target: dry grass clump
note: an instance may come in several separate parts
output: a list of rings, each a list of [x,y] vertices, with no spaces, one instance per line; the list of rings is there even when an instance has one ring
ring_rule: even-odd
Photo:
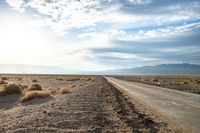
[[[22,89],[20,85],[14,84],[9,84],[11,85],[6,85],[1,87],[0,90],[0,95],[14,94],[21,94],[22,93]]]
[[[67,79],[65,80],[70,81],[75,81],[79,80],[84,81],[92,81],[92,82],[96,80],[96,78],[95,77],[81,76],[83,77],[79,76],[70,76],[65,78]]]
[[[48,91],[52,94],[60,93],[59,92],[60,88],[48,88],[47,91]]]
[[[80,80],[85,81],[92,81],[92,82],[96,80],[96,78],[94,77],[83,77],[81,78],[80,79]]]
[[[32,82],[38,82],[38,80],[34,79],[33,78]]]
[[[68,87],[62,87],[64,88],[60,88],[59,92],[61,93],[59,94],[66,94],[70,92],[70,88]]]
[[[42,91],[42,89],[41,85],[40,85],[36,83],[37,84],[32,84],[29,89],[28,91]]]
[[[159,82],[159,80],[157,79],[153,79],[153,82]]]
[[[57,78],[56,80],[60,81],[64,80],[62,78]]]
[[[46,98],[51,96],[49,91],[27,91],[29,92],[25,92],[27,93],[22,97],[21,102],[26,102],[36,98]]]
[[[67,79],[65,80],[69,81],[73,81],[80,80],[80,78],[75,76],[70,76],[65,78]]]
[[[195,82],[198,84],[200,84],[200,81]]]
[[[8,80],[8,78],[6,77],[2,77],[1,80]]]
[[[0,85],[9,84],[3,80],[1,80],[0,83]]]

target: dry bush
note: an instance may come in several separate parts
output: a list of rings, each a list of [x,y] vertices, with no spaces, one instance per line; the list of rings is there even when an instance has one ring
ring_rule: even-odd
[[[0,85],[9,84],[3,80],[1,80],[0,83]]]
[[[28,87],[28,85],[22,85],[24,89],[27,89]]]
[[[90,80],[90,81],[94,82],[96,79],[95,77],[91,77]]]
[[[49,91],[27,91],[29,92],[25,92],[27,93],[22,97],[21,102],[26,102],[36,98],[43,98],[50,97],[51,96]]]
[[[64,88],[60,88],[59,92],[60,90],[60,94],[66,94],[70,92],[70,88],[68,87],[62,87]]]
[[[81,77],[80,80],[85,81],[92,81],[92,82],[96,80],[96,78],[94,77]]]
[[[3,77],[0,79],[4,80],[8,80],[8,78],[7,77]]]
[[[0,95],[13,94],[21,94],[22,93],[22,89],[20,85],[14,84],[9,84],[11,85],[6,85],[1,87],[0,90]]]
[[[34,79],[33,78],[32,82],[38,82],[38,80]]]
[[[48,91],[52,94],[60,93],[59,92],[60,88],[51,88],[51,87],[46,90]]]
[[[64,80],[62,78],[57,78],[56,80],[60,81]]]
[[[71,81],[80,80],[80,78],[75,76],[68,76],[70,77],[66,77],[67,82],[68,81]]]
[[[153,82],[159,82],[159,80],[157,79],[153,79]]]
[[[73,88],[77,86],[75,85],[70,86]]]
[[[41,85],[37,84],[32,84],[29,89],[28,91],[35,91],[33,90],[38,91],[42,91],[42,89]]]
[[[17,79],[20,81],[22,81],[22,78],[18,77]]]

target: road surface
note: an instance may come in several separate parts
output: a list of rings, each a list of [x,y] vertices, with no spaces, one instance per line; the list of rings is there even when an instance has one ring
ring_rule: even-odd
[[[122,80],[111,77],[105,77],[110,83],[126,92],[131,96],[135,97],[140,100],[144,102],[148,105],[166,115],[174,118],[178,121],[194,129],[196,132],[200,132],[200,95],[196,94],[192,94],[190,93],[173,90],[149,85],[138,83]]]

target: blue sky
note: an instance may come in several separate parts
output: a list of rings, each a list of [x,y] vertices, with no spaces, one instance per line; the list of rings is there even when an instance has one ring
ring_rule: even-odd
[[[0,37],[0,60],[1,64],[18,64],[39,65],[60,67],[68,69],[91,70],[101,70],[127,68],[150,65],[154,65],[166,63],[183,63],[200,64],[200,0],[28,0],[0,0]]]

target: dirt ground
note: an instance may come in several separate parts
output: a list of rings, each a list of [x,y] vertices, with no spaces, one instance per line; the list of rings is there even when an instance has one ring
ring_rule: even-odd
[[[142,83],[150,85],[158,86],[166,88],[173,89],[177,90],[184,91],[191,93],[200,94],[200,76],[114,76],[117,78],[126,80],[136,82]]]
[[[90,80],[84,80],[76,79],[70,80],[65,76],[34,76],[25,75],[21,76],[7,76],[9,79],[5,82],[26,84],[28,86],[31,84],[33,79],[37,79],[39,83],[44,89],[50,87],[61,87],[70,86],[70,93],[62,95],[58,94],[53,95],[49,98],[41,99],[37,99],[24,103],[20,103],[21,95],[16,95],[0,96],[0,132],[25,132],[23,133],[32,132],[53,132],[51,133],[60,132],[96,132],[94,133],[103,132],[118,132],[120,133],[125,132],[130,133],[132,132],[137,133],[144,132],[148,133],[167,132],[183,132],[183,129],[166,120],[162,119],[158,114],[150,115],[140,105],[133,101],[127,96],[115,88],[102,77],[96,76],[94,81]]]

